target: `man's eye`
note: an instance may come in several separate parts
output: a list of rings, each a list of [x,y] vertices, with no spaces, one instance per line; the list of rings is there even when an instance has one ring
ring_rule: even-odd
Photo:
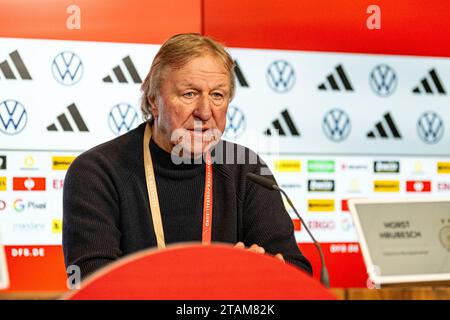
[[[184,97],[189,98],[193,98],[194,96],[194,92],[190,91],[192,92],[187,92],[183,94]]]
[[[216,92],[214,93],[212,93],[213,98],[218,99],[223,98],[223,94]]]

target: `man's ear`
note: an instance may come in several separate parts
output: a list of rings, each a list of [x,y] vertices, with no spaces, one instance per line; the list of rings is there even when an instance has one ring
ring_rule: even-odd
[[[156,101],[157,99],[154,97],[147,97],[147,100],[150,106],[150,110],[152,114],[154,119],[156,119],[158,115],[158,109]]]

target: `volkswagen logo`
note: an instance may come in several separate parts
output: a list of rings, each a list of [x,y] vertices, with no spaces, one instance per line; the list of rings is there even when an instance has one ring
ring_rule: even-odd
[[[444,132],[444,124],[442,118],[436,113],[431,111],[427,111],[420,116],[417,123],[417,131],[419,136],[425,143],[430,144],[434,144],[440,141],[443,136]]]
[[[246,120],[245,116],[242,111],[238,108],[234,106],[230,106],[227,113],[227,126],[226,126],[224,134],[225,138],[231,139],[235,139],[242,135],[246,128]]]
[[[84,69],[83,64],[80,58],[74,53],[69,51],[65,51],[58,54],[54,59],[52,63],[52,73],[56,81],[63,85],[69,86],[78,83],[82,77]]]
[[[25,127],[28,119],[26,110],[23,105],[19,102],[14,100],[6,100],[1,102],[0,103],[0,131],[6,134],[10,135],[14,135],[20,133]]]
[[[395,72],[392,68],[385,64],[378,65],[371,71],[369,81],[371,87],[376,94],[383,97],[386,97],[390,95],[395,91],[397,84],[397,77]]]
[[[136,127],[138,123],[138,114],[134,108],[130,105],[126,103],[119,103],[113,107],[109,113],[108,118],[108,123],[111,130],[117,136],[127,132]]]
[[[292,89],[292,88],[295,83],[295,73],[294,69],[291,64],[284,60],[277,60],[272,62],[269,67],[266,74],[266,79],[270,88],[279,93],[285,93]]]
[[[323,119],[323,130],[327,138],[335,142],[339,142],[345,140],[348,136],[351,130],[351,122],[349,117],[343,110],[339,109],[332,109],[326,113]]]

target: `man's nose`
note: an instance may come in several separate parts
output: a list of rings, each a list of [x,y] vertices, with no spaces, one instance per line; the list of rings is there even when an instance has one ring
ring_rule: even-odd
[[[202,95],[198,101],[196,107],[194,111],[194,116],[203,121],[207,121],[211,118],[212,114],[210,97],[207,95]]]

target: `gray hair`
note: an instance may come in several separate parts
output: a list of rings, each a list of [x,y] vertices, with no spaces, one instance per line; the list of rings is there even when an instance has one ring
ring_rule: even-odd
[[[156,55],[152,63],[150,70],[141,87],[142,94],[141,101],[141,108],[144,120],[152,122],[154,121],[149,100],[154,101],[158,98],[161,81],[161,75],[163,70],[167,66],[178,68],[183,66],[194,58],[202,56],[206,54],[212,54],[222,61],[230,79],[230,100],[234,97],[235,87],[234,62],[230,55],[224,47],[224,46],[209,37],[194,33],[180,34],[173,36],[164,43]]]

